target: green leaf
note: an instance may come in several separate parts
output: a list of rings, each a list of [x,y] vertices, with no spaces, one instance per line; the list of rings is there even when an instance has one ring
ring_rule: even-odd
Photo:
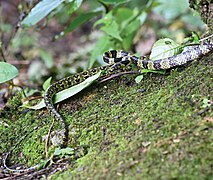
[[[124,8],[123,7],[119,8],[116,12],[116,20],[118,24],[121,24],[122,28],[126,28],[124,27],[129,23],[132,18],[133,12],[131,9],[127,8]]]
[[[43,86],[43,90],[46,90],[51,84],[52,77],[50,77],[43,83],[42,88]]]
[[[108,35],[120,41],[122,41],[123,40],[120,35],[120,28],[117,22],[116,21],[116,16],[115,18],[112,14],[112,11],[110,11],[110,12],[106,14],[103,18],[97,21],[94,25],[95,26],[100,25],[98,24],[102,24],[102,27],[99,29],[103,31]]]
[[[75,18],[67,28],[62,32],[58,35],[55,36],[55,39],[58,39],[62,37],[70,32],[71,32],[86,22],[87,22],[95,16],[101,12],[102,11],[98,11],[96,12],[92,12],[81,14]]]
[[[69,88],[59,92],[60,93],[57,93],[54,99],[55,99],[53,103],[54,103],[54,104],[62,101],[78,93],[87,87],[91,84],[97,79],[100,77],[101,73],[101,71],[96,74],[88,78],[84,81],[83,82]],[[22,105],[22,107],[26,107],[27,108],[36,110],[45,107],[45,104],[43,98],[37,105],[33,106],[26,105]]]
[[[8,63],[4,62],[0,62],[0,83],[3,83],[12,79],[18,75],[19,73],[16,67]]]
[[[88,21],[95,16],[101,12],[99,11],[97,12],[93,12],[81,14],[74,19],[65,31],[65,33],[71,32],[72,31],[77,28],[81,25]]]
[[[51,53],[48,52],[44,50],[40,50],[40,53],[41,57],[43,60],[47,68],[51,68],[52,67],[54,63],[53,62],[53,58],[51,54]]]
[[[69,13],[71,14],[72,13],[78,9],[81,5],[83,1],[84,0],[68,0],[68,2],[72,2],[71,5]]]
[[[147,73],[153,73],[164,74],[167,72],[164,70],[153,70],[147,69],[143,69],[139,71],[141,72],[140,73],[144,74]]]
[[[196,32],[192,32],[193,41],[195,44],[199,44],[199,40],[200,40],[199,36]]]
[[[119,4],[128,2],[130,0],[102,0],[100,1],[106,4],[118,4],[119,2]]]
[[[42,99],[39,103],[33,106],[26,104],[21,105],[21,107],[26,108],[37,110],[42,108],[46,107],[45,102],[44,104],[44,99]]]
[[[74,150],[75,149],[69,147],[61,149],[62,151],[62,155],[70,155],[74,154]]]
[[[115,21],[112,21],[112,23],[108,25],[102,26],[103,27],[99,28],[107,34],[115,38],[120,41],[122,41],[122,39],[120,35],[120,31],[119,26]]]
[[[140,26],[141,25],[139,19],[138,21],[137,19],[133,21],[126,26],[125,34],[128,35],[134,33],[135,34],[138,30]]]
[[[97,41],[93,51],[92,52],[91,57],[89,61],[89,69],[92,68],[93,65],[96,60],[96,59],[99,55],[104,53],[106,51],[110,49],[111,43],[111,42],[108,36],[104,36],[102,37]]]
[[[108,25],[110,25],[112,22],[113,18],[112,11],[110,11],[110,12],[106,14],[103,18],[95,22],[94,27],[101,24]]]
[[[58,156],[62,154],[62,150],[60,148],[56,148],[53,154],[53,155]]]
[[[52,11],[64,2],[66,0],[42,0],[33,8],[32,9],[26,18],[24,18],[24,19],[21,24],[22,24],[23,27],[29,27],[34,25],[46,16]]]
[[[163,38],[165,39],[161,39],[157,41],[156,41],[152,48],[150,56],[150,59],[154,60],[166,58],[176,55],[180,53],[181,46],[177,43],[171,39],[167,38]]]
[[[189,37],[184,38],[183,43],[182,44],[183,48],[189,46],[193,44],[199,44],[199,40],[200,40],[199,36],[196,32],[192,32],[192,35]]]
[[[135,80],[137,84],[139,84],[143,78],[145,76],[142,75],[140,75],[136,77]]]
[[[74,149],[69,147],[65,148],[61,148],[63,149],[57,148],[56,148],[53,154],[53,156],[58,156],[63,155],[61,156],[66,155],[70,155],[74,154]]]
[[[128,24],[122,33],[122,37],[125,37],[122,42],[122,43],[124,50],[128,50],[132,45],[134,37],[140,26],[140,21],[136,19],[136,20],[133,21],[129,24]]]

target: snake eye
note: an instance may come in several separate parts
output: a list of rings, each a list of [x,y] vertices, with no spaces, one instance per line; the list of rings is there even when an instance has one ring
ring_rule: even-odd
[[[112,55],[110,51],[108,51],[104,53],[104,57],[111,57]]]

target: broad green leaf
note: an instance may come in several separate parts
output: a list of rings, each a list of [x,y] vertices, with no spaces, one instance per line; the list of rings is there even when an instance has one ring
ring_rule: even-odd
[[[0,62],[0,83],[3,83],[12,79],[17,76],[19,72],[18,71],[16,67],[8,63],[4,62]]]
[[[23,27],[29,27],[34,25],[46,16],[52,11],[64,2],[66,0],[42,0],[33,8],[27,16],[21,23]]]
[[[163,38],[165,39],[161,39],[157,41],[156,41],[152,48],[150,56],[150,59],[154,60],[166,58],[176,55],[180,53],[180,48],[181,46],[177,43],[171,39],[167,38]]]
[[[139,12],[137,8],[133,9],[134,10],[130,9],[124,8],[119,8],[117,12],[115,18],[116,16],[116,22],[120,25],[120,29],[122,29],[119,31],[128,31],[128,27],[126,26],[128,26],[132,23],[134,23],[134,21],[137,21],[137,16],[139,16]]]
[[[122,37],[125,36],[123,37],[127,37],[123,39],[122,43],[124,50],[128,50],[132,45],[133,40],[136,34],[136,33],[141,25],[139,19],[138,21],[137,19],[133,21],[129,24],[127,26],[122,33]]]
[[[115,21],[112,21],[112,23],[108,25],[102,26],[103,27],[99,28],[107,34],[113,37],[114,38],[115,38],[120,41],[122,41],[122,39],[120,35],[120,31],[119,26]]]
[[[87,87],[91,84],[97,79],[100,77],[101,73],[101,71],[99,72],[93,76],[92,76],[88,78],[84,81],[83,82],[71,87],[60,92],[56,94],[54,102],[53,102],[54,104],[62,101],[78,93]],[[45,105],[44,100],[41,100],[41,102],[34,106],[24,105],[22,105],[22,107],[26,107],[27,108],[36,110],[45,107]]]
[[[72,31],[77,28],[84,23],[87,22],[96,15],[100,13],[100,11],[98,12],[93,12],[81,14],[74,19],[65,31],[65,33],[71,32]]]
[[[99,11],[95,12],[92,12],[81,14],[74,19],[71,23],[64,31],[59,34],[61,35],[56,35],[55,38],[56,39],[60,38],[67,34],[67,33],[71,32],[86,22],[87,22],[95,16],[101,12]]]
[[[106,14],[103,18],[95,22],[94,27],[101,24],[108,25],[110,25],[112,23],[113,19],[112,11],[110,11],[110,12]]]
[[[43,83],[42,88],[43,86],[43,90],[46,90],[51,84],[52,77],[50,77]]]
[[[91,57],[89,61],[89,69],[92,68],[93,65],[96,60],[96,59],[99,55],[104,53],[106,51],[110,49],[111,44],[110,40],[108,36],[104,36],[100,38],[96,44],[93,51],[92,52]]]
[[[122,27],[126,25],[128,22],[129,24],[130,19],[132,18],[133,12],[131,9],[127,8],[121,8],[123,7],[119,8],[116,12],[116,20],[119,25],[120,23]]]
[[[139,20],[135,20],[133,21],[126,26],[125,34],[128,35],[134,33],[135,35],[136,30],[137,32],[140,26],[141,25]]]

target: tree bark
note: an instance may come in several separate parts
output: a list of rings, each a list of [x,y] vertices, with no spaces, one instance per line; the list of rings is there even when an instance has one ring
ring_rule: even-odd
[[[209,32],[207,33],[212,33],[213,31],[213,0],[189,0],[189,7],[195,10],[199,13],[202,20],[206,23],[209,28]]]

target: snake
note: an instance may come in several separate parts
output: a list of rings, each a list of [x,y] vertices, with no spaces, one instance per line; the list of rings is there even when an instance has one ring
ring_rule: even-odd
[[[167,58],[159,59],[155,60],[145,59],[142,57],[138,57],[128,52],[121,50],[109,50],[103,54],[103,60],[108,64],[106,65],[95,68],[89,69],[89,70],[66,77],[56,82],[49,86],[45,92],[44,96],[44,100],[46,107],[50,113],[54,118],[60,122],[61,128],[61,133],[59,146],[63,148],[67,146],[68,142],[68,130],[66,122],[60,113],[56,109],[54,106],[53,101],[55,94],[65,89],[69,88],[78,84],[82,82],[88,78],[96,74],[100,71],[102,72],[99,78],[103,78],[119,72],[124,72],[133,70],[133,64],[137,67],[139,73],[142,69],[155,70],[165,70],[180,66],[201,57],[201,56],[205,55],[213,50],[213,35],[208,37],[201,40],[199,44],[195,44],[181,53]]]

